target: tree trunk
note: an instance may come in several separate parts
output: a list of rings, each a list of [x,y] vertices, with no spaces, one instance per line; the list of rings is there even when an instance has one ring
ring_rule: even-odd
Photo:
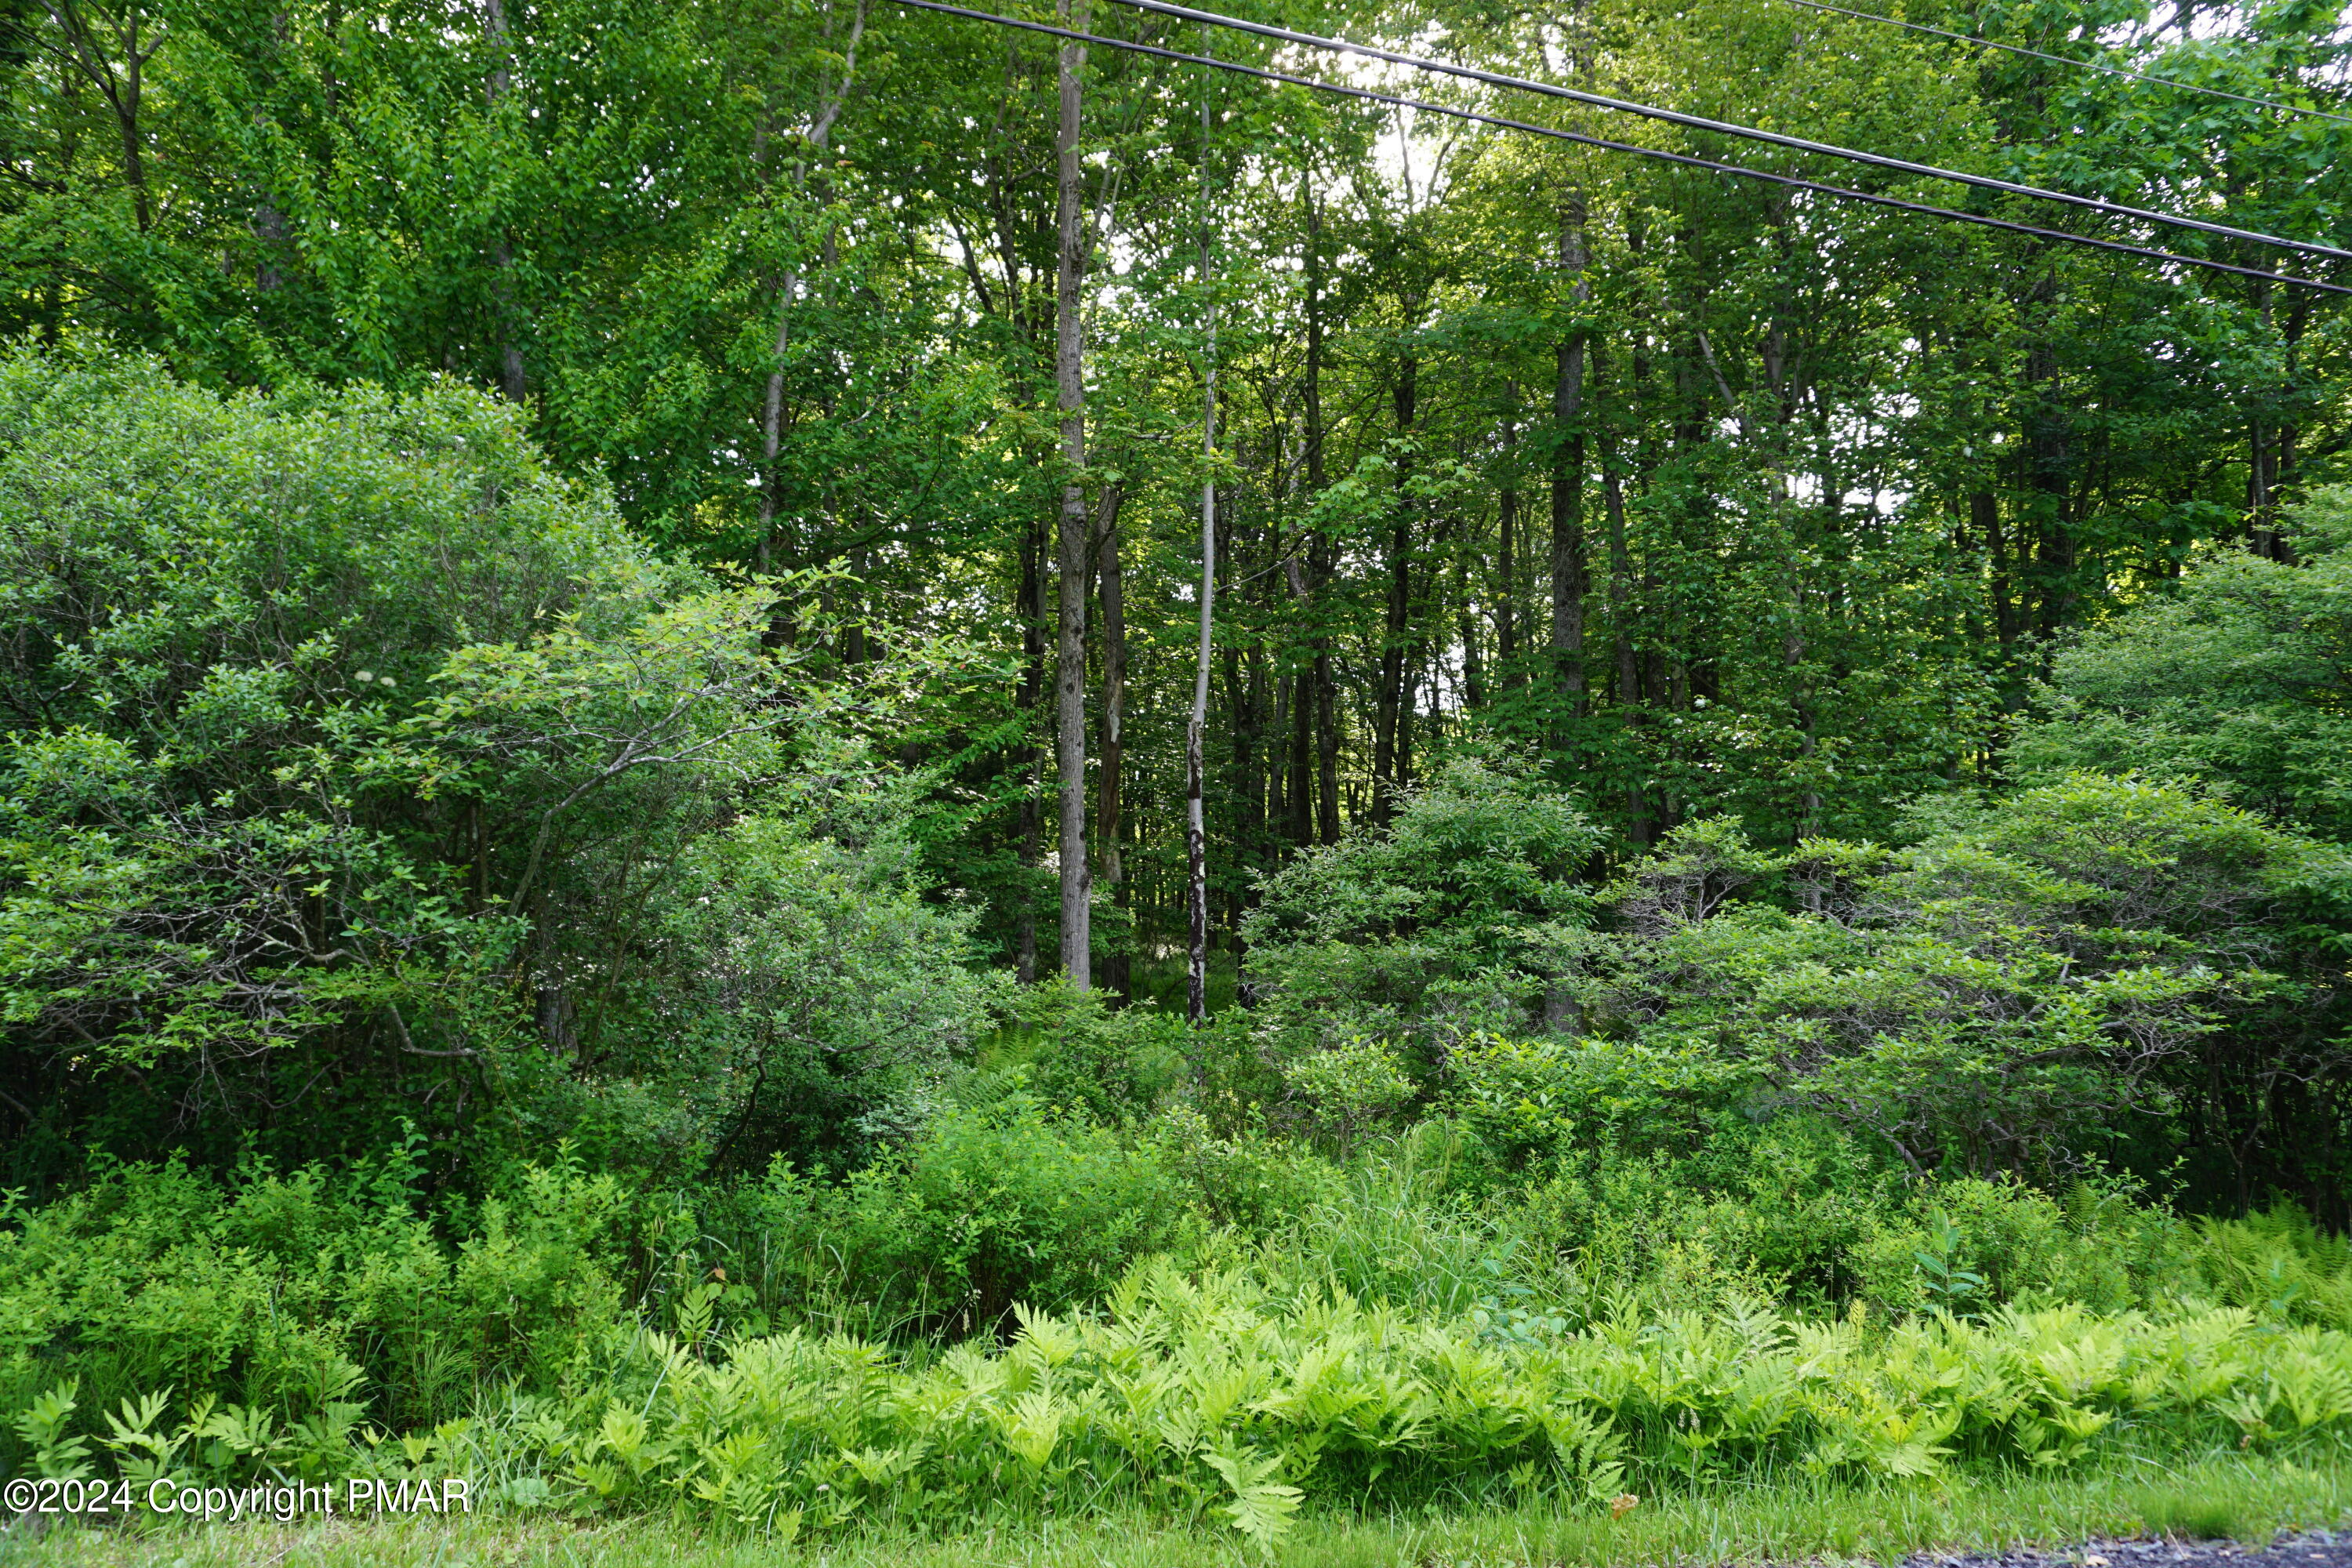
[[[1339,746],[1339,700],[1334,666],[1327,646],[1318,650],[1313,666],[1316,742],[1317,839],[1325,846],[1337,845],[1341,836],[1341,816],[1338,768]],[[1310,574],[1310,580],[1328,584],[1336,574],[1336,545],[1322,552],[1320,574]]]
[[[1264,745],[1265,675],[1263,648],[1254,641],[1245,650],[1227,650],[1227,670],[1234,699],[1232,809],[1233,901],[1229,909],[1229,926],[1237,930],[1248,876],[1262,866],[1264,854],[1266,749]],[[1244,537],[1228,527],[1228,589],[1243,577]]]
[[[1631,633],[1631,564],[1625,530],[1622,480],[1615,457],[1614,443],[1604,434],[1601,450],[1610,563],[1609,598],[1617,677],[1617,700],[1628,727],[1633,721],[1641,699],[1635,650]],[[1646,845],[1650,838],[1647,805],[1639,780],[1627,784],[1628,837],[1636,845]]]
[[[1997,679],[2004,710],[2012,712],[2022,707],[2025,696],[2015,681],[2017,646],[2020,629],[2009,549],[2003,536],[1998,498],[1991,490],[1972,491],[1969,500],[1971,524],[1986,553],[1999,661]]]
[[[2274,458],[2270,470],[2273,487],[2273,500],[2290,489],[2297,478],[2297,443],[2301,431],[2291,416],[2280,421],[2275,435]],[[2313,302],[2309,290],[2292,290],[2284,333],[2286,377],[2291,384],[2295,378],[2299,368],[2301,342],[2309,326]],[[2272,557],[2284,563],[2293,563],[2296,556],[2292,539],[2281,531],[2273,535]]]
[[[1016,958],[1017,976],[1024,985],[1037,980],[1038,954],[1034,891],[1029,875],[1041,862],[1042,829],[1040,797],[1043,758],[1034,738],[1035,714],[1043,697],[1045,653],[1042,559],[1045,542],[1034,521],[1024,525],[1021,538],[1019,605],[1024,647],[1024,668],[1016,700],[1024,739],[1023,790],[1019,805],[1020,862],[1024,871],[1019,889],[1020,907]]]
[[[1583,717],[1589,707],[1583,648],[1587,567],[1581,510],[1585,443],[1580,423],[1587,335],[1580,324],[1570,330],[1557,350],[1553,404],[1554,444],[1550,470],[1550,650],[1559,720],[1554,744],[1564,749],[1568,737],[1568,721]],[[1584,207],[1580,195],[1573,197],[1559,234],[1559,263],[1574,279],[1570,291],[1580,310],[1590,299],[1590,286],[1585,278]]]
[[[1226,883],[1226,923],[1229,933],[1239,925],[1239,883],[1245,873],[1255,846],[1249,802],[1254,762],[1251,730],[1253,726],[1240,650],[1229,643],[1221,652],[1228,710],[1228,752],[1225,791],[1229,864],[1234,873]],[[1237,547],[1236,530],[1229,521],[1223,531],[1225,591],[1230,595],[1239,572],[1234,557]]]
[[[1213,477],[1203,481],[1202,505],[1202,568],[1199,592],[1199,629],[1193,700],[1186,734],[1186,836],[1188,879],[1188,1017],[1195,1026],[1205,1022],[1208,917],[1203,788],[1203,761],[1212,656],[1216,554],[1215,487]],[[1214,375],[1212,366],[1205,397],[1204,458],[1213,456]]]
[[[2046,643],[2074,618],[2076,550],[2071,526],[2071,422],[2063,403],[2055,349],[2047,335],[2035,336],[2027,352],[2027,376],[2033,389],[2025,443],[2029,489],[2036,499],[2038,531],[2033,569],[2038,581],[2036,628]],[[2057,289],[2054,273],[2038,282],[2032,294],[2041,323],[2055,321]]]
[[[1202,552],[1197,650],[1193,698],[1186,735],[1188,917],[1188,1019],[1195,1027],[1205,1024],[1207,1014],[1208,900],[1203,785],[1205,734],[1211,674],[1217,561],[1216,492],[1214,467],[1217,405],[1217,310],[1212,275],[1212,252],[1208,217],[1210,110],[1204,94],[1202,110],[1201,223],[1199,235],[1200,279],[1207,298],[1207,328],[1203,374],[1202,428]]]
[[[1307,481],[1311,492],[1319,495],[1327,484],[1324,425],[1320,395],[1323,363],[1322,275],[1319,218],[1310,169],[1302,180],[1306,223],[1305,258],[1307,349],[1304,384],[1304,433]],[[1317,840],[1327,846],[1338,843],[1340,831],[1340,806],[1337,768],[1339,748],[1338,696],[1328,629],[1318,624],[1314,637],[1309,721],[1314,729],[1314,763]],[[1307,598],[1319,610],[1337,569],[1337,543],[1320,532],[1310,535],[1307,548]]]
[[[2248,419],[2248,506],[2251,550],[2259,557],[2284,562],[2290,556],[2277,515],[2281,479],[2292,437],[2291,427],[2267,420],[2258,407]],[[2260,320],[2269,329],[2273,315],[2273,288],[2267,281],[2257,280],[2252,284]],[[2288,344],[2290,365],[2294,346],[2291,339]]]
[[[257,245],[255,284],[257,292],[267,294],[278,291],[285,283],[280,263],[287,257],[289,234],[286,215],[265,184],[256,206],[253,224]],[[282,9],[273,16],[270,25],[270,43],[273,56],[282,58],[289,47],[289,16]]]
[[[1388,588],[1377,686],[1371,811],[1374,822],[1384,826],[1391,819],[1406,780],[1412,690],[1412,521],[1409,486],[1412,476],[1411,459],[1400,453],[1386,567]],[[1400,443],[1411,440],[1417,416],[1417,357],[1409,352],[1401,360],[1394,389],[1395,430]]]
[[[1324,349],[1321,308],[1322,278],[1319,211],[1316,204],[1310,170],[1301,180],[1306,237],[1303,268],[1305,284],[1306,359],[1303,389],[1303,436],[1308,488],[1318,495],[1326,484],[1324,456],[1325,432],[1321,408],[1320,389]]]
[[[761,424],[761,462],[757,539],[754,548],[754,568],[762,573],[777,570],[776,521],[780,513],[782,486],[780,461],[785,357],[790,348],[790,303],[797,286],[797,275],[788,269],[777,286],[775,305],[776,323],[772,347],[772,364],[764,392]]]
[[[1268,838],[1296,847],[1298,842],[1298,805],[1303,798],[1298,791],[1298,772],[1291,766],[1298,756],[1298,694],[1304,683],[1289,670],[1275,671],[1275,720],[1265,732],[1265,820]]]
[[[1486,705],[1484,658],[1475,609],[1476,593],[1469,565],[1470,552],[1465,549],[1456,554],[1457,620],[1456,634],[1463,647],[1463,700],[1468,710],[1481,710]]]
[[[1517,486],[1517,418],[1515,410],[1506,415],[1501,430],[1503,480],[1498,499],[1497,588],[1496,595],[1496,624],[1500,682],[1506,690],[1516,689],[1520,683],[1517,629],[1519,494]],[[1508,391],[1515,406],[1517,390],[1515,383]]]
[[[1058,605],[1056,752],[1059,788],[1060,964],[1077,991],[1090,988],[1090,869],[1087,857],[1086,710],[1085,701],[1089,522],[1081,479],[1085,462],[1081,281],[1085,263],[1080,153],[1081,71],[1084,66],[1084,46],[1069,42],[1060,50],[1058,69],[1057,191],[1058,246],[1055,373],[1065,477],[1057,534]],[[1086,5],[1064,0],[1060,11],[1067,26],[1086,31]]]
[[[1097,551],[1100,623],[1098,634],[1102,682],[1095,851],[1097,860],[1097,879],[1122,904],[1125,900],[1125,874],[1120,846],[1123,778],[1123,719],[1127,658],[1119,520],[1125,488],[1115,482],[1106,488],[1097,511]],[[1123,952],[1102,961],[1102,979],[1108,987],[1127,994],[1129,983],[1128,955]]]

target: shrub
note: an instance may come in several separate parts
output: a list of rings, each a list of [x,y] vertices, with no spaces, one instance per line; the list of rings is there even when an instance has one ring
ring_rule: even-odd
[[[844,825],[840,807],[799,791],[769,814],[747,815],[697,844],[665,903],[663,989],[646,1010],[670,1024],[667,1063],[647,1073],[687,1089],[680,1137],[717,1172],[760,1172],[775,1152],[837,1171],[866,1163],[904,1120],[914,1120],[983,1028],[1001,986],[974,964],[969,912],[929,902],[900,816],[887,799],[863,821]],[[867,761],[853,748],[833,761],[847,774]]]
[[[1326,1047],[1307,1052],[1287,1063],[1286,1074],[1293,1093],[1307,1104],[1311,1126],[1334,1143],[1343,1158],[1368,1132],[1392,1120],[1418,1090],[1388,1042],[1376,1035],[1351,1033]]]
[[[846,1296],[874,1304],[885,1318],[958,1333],[995,1331],[1018,1305],[1058,1310],[1099,1294],[1136,1259],[1178,1240],[1187,1209],[1183,1190],[1151,1147],[1130,1145],[1108,1131],[1051,1111],[1028,1095],[1016,1095],[992,1104],[948,1110],[912,1145],[856,1173],[841,1188],[812,1192],[803,1178],[781,1166],[771,1178],[777,1212],[795,1210],[807,1215],[794,1242],[815,1279],[833,1271]]]
[[[1961,1178],[1926,1184],[1912,1195],[1907,1213],[1888,1217],[1850,1256],[1864,1296],[1898,1314],[1931,1307],[1977,1313],[2015,1302],[2044,1306],[2074,1301],[2096,1311],[2117,1311],[2144,1304],[2178,1279],[2187,1237],[2183,1226],[2166,1213],[2137,1206],[2124,1194],[2088,1181],[2075,1184],[2063,1200],[2018,1182]],[[1945,1282],[1964,1274],[1961,1289]]]
[[[1237,1008],[1213,1015],[1204,1026],[1190,1031],[1184,1046],[1190,1073],[1184,1101],[1222,1135],[1234,1136],[1265,1131],[1270,1109],[1278,1107],[1286,1093],[1284,1029],[1252,1012]]]
[[[462,1409],[487,1381],[511,1379],[526,1389],[555,1390],[626,1326],[618,1272],[634,1218],[618,1183],[564,1163],[520,1170],[511,1189],[483,1201],[450,1246],[421,1211],[413,1145],[334,1179],[314,1166],[280,1175],[252,1163],[226,1184],[176,1163],[107,1169],[81,1191],[19,1216],[19,1228],[0,1230],[0,1414],[21,1410],[39,1390],[68,1380],[92,1410],[157,1389],[310,1417],[343,1401],[388,1423],[428,1425]]]
[[[1574,1148],[1691,1150],[1764,1086],[1757,1064],[1702,1051],[1665,1048],[1639,1040],[1515,1038],[1482,1033],[1461,1039],[1448,1054],[1449,1098],[1488,1144],[1521,1161],[1566,1152]]]
[[[1262,1008],[1307,1044],[1319,1036],[1403,1025],[1431,1048],[1466,1027],[1523,1028],[1544,1016],[1552,982],[1580,947],[1592,900],[1576,879],[1600,846],[1601,835],[1579,806],[1519,767],[1484,758],[1456,758],[1404,799],[1389,828],[1358,826],[1339,845],[1306,851],[1263,883],[1261,901],[1243,923]]]
[[[1262,1125],[1246,1125],[1229,1134],[1220,1134],[1207,1117],[1192,1105],[1178,1105],[1168,1110],[1150,1131],[1165,1167],[1186,1183],[1192,1196],[1214,1225],[1255,1238],[1284,1226],[1338,1192],[1345,1178],[1343,1171],[1301,1142],[1268,1135]]]
[[[1076,991],[1063,975],[1018,992],[1012,1011],[1009,1046],[992,1052],[985,1064],[995,1069],[1023,1068],[1026,1089],[1045,1105],[1079,1114],[1107,1127],[1133,1122],[1150,1114],[1182,1077],[1188,1030],[1181,1017],[1144,1006],[1110,1009],[1100,990]]]
[[[877,723],[882,661],[816,677],[807,650],[767,636],[813,583],[727,584],[657,556],[624,524],[608,494],[551,470],[512,405],[440,379],[403,395],[361,386],[226,396],[175,383],[146,358],[13,346],[0,364],[0,1179],[68,1182],[85,1147],[145,1159],[177,1149],[219,1171],[250,1141],[286,1166],[358,1157],[403,1113],[426,1123],[443,1177],[478,1189],[565,1135],[593,1140],[599,1165],[686,1180],[719,1152],[754,1171],[777,1149],[856,1163],[869,1152],[860,1121],[921,1089],[986,1015],[989,985],[967,967],[968,921],[925,900],[901,833],[907,802],[846,727]]]
[[[2176,1142],[2210,1182],[2225,1152],[2241,1192],[2263,1167],[2286,1152],[2249,1120],[2296,1115],[2315,1135],[2294,1157],[2299,1181],[2340,1205],[2330,1134],[2352,1058],[2336,1036],[2352,994],[2330,969],[2324,889],[2352,884],[2352,864],[2340,852],[2188,791],[2136,779],[2077,775],[1986,805],[1946,797],[1915,812],[1908,849],[1809,842],[1783,854],[1760,852],[1724,824],[1678,828],[1610,893],[1617,930],[1561,987],[1577,997],[1588,1033],[1642,1044],[1663,1057],[1744,1066],[1766,1100],[1832,1117],[1877,1142],[1915,1173],[2021,1172],[2056,1189],[2101,1154],[2120,1163],[2164,1150],[2176,1115],[2239,1131]]]

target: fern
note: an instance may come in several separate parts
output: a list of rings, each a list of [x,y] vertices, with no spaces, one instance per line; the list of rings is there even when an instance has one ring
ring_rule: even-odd
[[[1233,1495],[1232,1500],[1218,1507],[1238,1531],[1271,1561],[1277,1545],[1289,1531],[1304,1496],[1299,1489],[1273,1480],[1281,1468],[1280,1457],[1267,1457],[1227,1447],[1206,1456],[1209,1464],[1221,1475]]]
[[[68,1379],[37,1397],[16,1423],[26,1444],[34,1450],[34,1468],[44,1478],[58,1479],[84,1479],[94,1473],[86,1439],[67,1430],[77,1404],[78,1381]]]
[[[840,1335],[712,1336],[690,1342],[646,1331],[619,1348],[606,1384],[564,1405],[509,1394],[474,1418],[392,1437],[362,1428],[340,1400],[290,1425],[273,1408],[197,1402],[174,1424],[166,1390],[128,1399],[104,1421],[103,1462],[128,1479],[183,1475],[233,1483],[268,1472],[476,1473],[484,1496],[591,1510],[643,1508],[664,1497],[714,1524],[776,1534],[824,1532],[871,1510],[905,1521],[977,1517],[1000,1502],[1068,1509],[1076,1498],[1213,1510],[1255,1556],[1273,1552],[1313,1489],[1390,1501],[1446,1485],[1550,1489],[1576,1506],[1605,1506],[1650,1479],[1730,1477],[1801,1464],[1860,1479],[1934,1476],[1962,1452],[2050,1469],[2084,1462],[2123,1426],[2193,1443],[2337,1440],[2352,1431],[2352,1339],[2335,1330],[2283,1324],[2255,1305],[2182,1310],[2166,1321],[2061,1309],[1925,1314],[1899,1323],[1791,1322],[1755,1301],[1653,1318],[1621,1310],[1573,1331],[1517,1339],[1487,1333],[1474,1316],[1431,1320],[1336,1292],[1286,1294],[1242,1271],[1185,1276],[1156,1267],[1131,1275],[1107,1318],[1026,1313],[1011,1348],[969,1343],[931,1358]],[[55,1472],[91,1465],[68,1383],[15,1417],[38,1465]]]

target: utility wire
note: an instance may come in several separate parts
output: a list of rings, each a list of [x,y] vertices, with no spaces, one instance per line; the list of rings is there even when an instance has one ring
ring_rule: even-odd
[[[887,0],[897,5],[949,15],[1187,64],[1202,65],[1274,83],[1433,114],[1721,174],[1730,174],[1874,205],[2077,246],[2344,295],[2352,295],[2351,286],[2073,233],[1881,195],[1496,116],[1354,86],[1331,83],[1255,66],[1078,31],[933,0]]]
[[[1851,161],[1915,175],[1940,179],[2000,193],[2062,203],[2111,216],[2195,230],[2241,241],[2286,248],[2340,261],[2352,261],[2352,251],[2049,189],[1861,151],[1617,98],[1241,19],[1161,0],[1118,0],[1121,4],[1154,14],[1208,23],[1285,42],[1349,53],[1389,63],[1636,115],[1688,128]]]
[[[1816,0],[1788,0],[1790,4],[1849,17],[1879,22],[1964,43],[2190,92],[2196,92],[2293,114],[2352,125],[2352,117],[2151,75],[2100,62],[2081,59],[1942,28],[1884,14],[1851,9]]]

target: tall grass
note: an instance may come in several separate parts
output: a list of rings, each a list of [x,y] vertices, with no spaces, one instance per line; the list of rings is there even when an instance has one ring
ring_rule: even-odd
[[[1350,1164],[1338,1194],[1315,1205],[1252,1249],[1249,1259],[1255,1276],[1297,1290],[1391,1304],[1427,1318],[1536,1311],[1581,1322],[1591,1304],[1590,1293],[1571,1261],[1533,1245],[1513,1212],[1480,1206],[1453,1196],[1462,1145],[1438,1127],[1425,1126],[1381,1144]]]

